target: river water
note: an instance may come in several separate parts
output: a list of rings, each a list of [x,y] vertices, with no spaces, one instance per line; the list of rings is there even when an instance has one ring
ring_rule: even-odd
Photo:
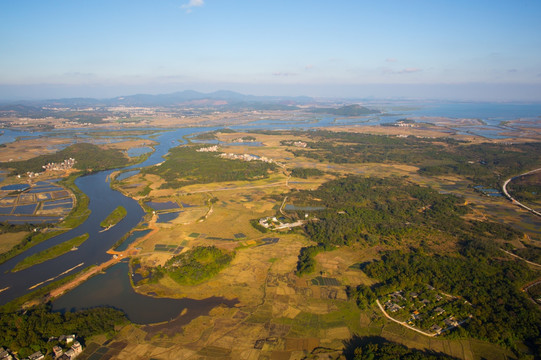
[[[185,308],[187,313],[182,315],[180,325],[186,324],[196,317],[207,314],[215,307],[219,305],[233,306],[239,301],[224,299],[220,297],[212,297],[201,300],[197,300],[186,298],[180,299],[156,298],[139,294],[132,287],[128,276],[129,268],[127,261],[123,261],[110,267],[105,273],[93,277],[80,286],[53,302],[53,311],[72,311],[99,306],[108,306],[120,309],[126,313],[130,321],[139,324],[145,324],[169,321],[177,318]]]

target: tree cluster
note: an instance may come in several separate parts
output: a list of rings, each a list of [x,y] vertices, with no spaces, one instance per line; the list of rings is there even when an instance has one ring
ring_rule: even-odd
[[[310,177],[314,177],[321,176],[325,174],[324,172],[316,168],[293,168],[291,171],[291,176],[299,178],[306,179]]]
[[[274,164],[258,161],[251,161],[249,162],[237,160],[224,159],[211,152],[197,152],[198,147],[190,146],[183,146],[171,149],[167,160],[159,166],[151,167],[143,169],[141,173],[156,174],[163,178],[167,182],[162,185],[162,188],[172,188],[179,187],[195,183],[207,183],[229,181],[251,180],[268,177],[269,173],[277,168]]]
[[[196,247],[184,253],[175,256],[168,260],[163,267],[156,268],[153,272],[161,272],[168,275],[174,280],[180,284],[188,285],[192,285],[200,283],[216,275],[231,262],[235,255],[234,253],[226,252],[211,245],[206,247]]]
[[[116,325],[128,322],[125,316],[121,311],[109,308],[97,308],[73,312],[67,312],[63,314],[58,312],[51,312],[50,305],[32,308],[24,311],[0,313],[0,346],[8,347],[12,350],[17,352],[21,358],[38,351],[45,353],[50,352],[56,343],[47,341],[51,337],[57,337],[61,335],[76,334],[78,338],[83,340],[91,336],[104,333],[113,333]]]
[[[419,360],[451,360],[456,358],[444,354],[431,351],[425,351],[416,349],[412,349],[400,344],[390,342],[374,343],[369,342],[357,347],[354,351],[354,355],[353,360]]]
[[[374,289],[379,294],[385,294],[421,283],[428,284],[467,301],[472,304],[472,318],[465,325],[465,330],[470,336],[514,347],[517,340],[533,343],[541,337],[541,311],[519,290],[519,286],[539,276],[522,262],[511,260],[502,260],[501,253],[496,251],[489,240],[472,240],[462,243],[461,254],[456,256],[446,255],[427,255],[420,251],[407,253],[396,251],[387,252],[380,261],[373,262],[363,267],[363,271],[368,275],[381,281],[380,285]]]

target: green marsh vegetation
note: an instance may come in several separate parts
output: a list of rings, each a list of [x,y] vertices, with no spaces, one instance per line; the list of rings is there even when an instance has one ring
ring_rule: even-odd
[[[122,206],[119,206],[113,210],[100,224],[101,228],[106,228],[111,227],[115,225],[123,219],[127,214],[127,210]]]
[[[57,257],[74,249],[81,245],[85,241],[89,238],[89,234],[86,233],[70,240],[69,240],[42,251],[29,256],[24,259],[15,266],[12,271],[16,272]]]

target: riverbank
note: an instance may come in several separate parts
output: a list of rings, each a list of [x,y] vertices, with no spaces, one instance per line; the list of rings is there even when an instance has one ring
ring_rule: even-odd
[[[124,259],[129,258],[129,256],[134,255],[135,249],[139,244],[155,234],[159,229],[156,224],[158,216],[154,213],[153,217],[149,223],[148,228],[152,231],[138,239],[133,243],[129,245],[127,249],[121,252],[113,250],[108,250],[107,253],[113,256],[111,259],[90,269],[89,271],[81,273],[75,278],[69,282],[61,285],[60,287],[50,291],[46,298],[46,302],[58,297],[80,285],[93,276],[106,270],[106,269]]]

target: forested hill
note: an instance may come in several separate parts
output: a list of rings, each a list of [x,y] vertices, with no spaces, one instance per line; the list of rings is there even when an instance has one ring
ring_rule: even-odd
[[[296,274],[301,275],[315,270],[315,255],[319,252],[329,250],[339,246],[376,246],[401,250],[383,251],[381,259],[362,264],[358,267],[377,282],[373,286],[359,290],[359,303],[374,302],[376,298],[393,292],[428,284],[470,304],[464,315],[457,307],[453,313],[463,319],[470,318],[455,332],[451,332],[449,336],[467,336],[498,343],[510,348],[518,341],[523,342],[533,349],[541,347],[541,312],[519,288],[525,284],[539,278],[540,272],[513,258],[506,256],[500,248],[511,242],[523,238],[524,234],[507,225],[488,221],[477,221],[466,216],[470,209],[461,198],[452,195],[440,194],[432,188],[415,185],[400,177],[378,178],[351,175],[324,183],[318,190],[293,192],[289,198],[296,204],[322,207],[326,209],[315,213],[318,220],[309,222],[305,225],[304,232],[317,244],[301,249]],[[427,324],[433,321],[426,317]]]
[[[43,166],[49,163],[59,163],[73,157],[76,161],[74,168],[80,170],[86,171],[91,170],[96,171],[125,166],[129,163],[129,159],[122,151],[115,149],[104,149],[95,145],[87,143],[77,143],[53,154],[41,155],[28,160],[7,162],[0,163],[0,168],[11,169],[13,174],[25,174],[28,172],[39,172],[43,171]]]

